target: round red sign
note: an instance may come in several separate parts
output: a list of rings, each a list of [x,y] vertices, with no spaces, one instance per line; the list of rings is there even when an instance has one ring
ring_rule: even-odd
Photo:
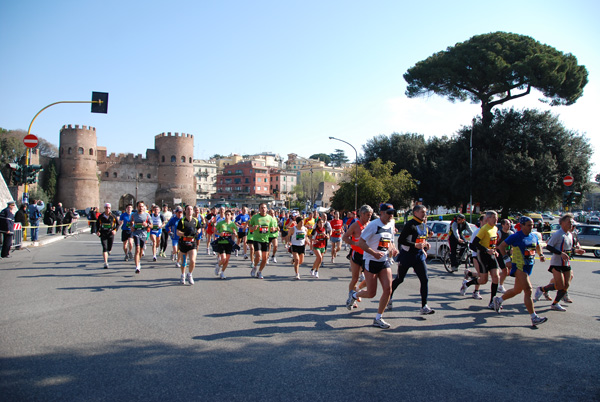
[[[35,148],[38,144],[38,140],[37,136],[33,135],[34,134],[30,134],[25,136],[23,141],[24,145],[28,148]]]
[[[573,185],[574,181],[574,178],[571,176],[565,176],[563,180],[563,184],[566,186],[570,186]]]

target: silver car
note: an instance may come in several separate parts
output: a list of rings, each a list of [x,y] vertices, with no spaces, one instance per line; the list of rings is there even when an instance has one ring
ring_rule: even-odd
[[[582,247],[593,247],[600,248],[600,225],[577,224],[577,238],[579,242]],[[594,257],[600,258],[600,249],[593,250],[588,250],[596,256]]]

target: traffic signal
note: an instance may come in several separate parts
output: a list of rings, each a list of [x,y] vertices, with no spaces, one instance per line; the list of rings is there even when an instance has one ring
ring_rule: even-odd
[[[43,171],[43,169],[41,165],[27,165],[23,167],[25,168],[24,181],[28,184],[32,184],[37,182],[37,174],[39,171]]]
[[[102,113],[106,114],[108,105],[108,93],[100,92],[92,92],[92,96],[91,113]]]
[[[6,167],[10,169],[9,175],[10,174],[8,181],[10,185],[11,180],[15,185],[20,185],[21,177],[22,177],[21,170],[21,166],[17,163],[8,163],[7,162]]]
[[[581,192],[571,191],[565,191],[563,194],[563,207],[568,207],[572,205],[580,203],[582,195],[582,193]]]

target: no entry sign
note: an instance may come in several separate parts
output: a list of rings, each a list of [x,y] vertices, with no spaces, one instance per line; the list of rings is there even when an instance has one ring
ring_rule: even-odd
[[[34,134],[30,134],[25,136],[23,141],[24,145],[28,148],[35,148],[38,144],[38,140],[37,136],[33,135]]]
[[[563,180],[563,184],[566,186],[570,186],[573,185],[574,181],[574,178],[571,176],[565,176]]]

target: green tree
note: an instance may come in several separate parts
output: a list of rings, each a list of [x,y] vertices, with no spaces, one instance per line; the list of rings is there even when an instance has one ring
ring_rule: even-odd
[[[505,218],[510,210],[537,209],[554,207],[559,204],[563,192],[562,178],[567,175],[572,175],[575,179],[573,191],[586,191],[591,175],[591,163],[592,149],[586,137],[565,128],[556,116],[546,111],[509,109],[511,110],[496,110],[490,128],[485,128],[479,118],[476,122],[473,137],[474,152],[473,157],[473,201],[480,202],[483,208],[502,209]],[[449,155],[457,161],[453,168],[455,172],[468,172],[468,148],[471,126],[461,129]],[[468,198],[468,179],[454,189],[454,202],[457,195],[462,194],[463,201]]]
[[[327,165],[329,165],[331,162],[331,158],[329,155],[322,153],[318,153],[320,154],[314,154],[309,157],[311,159],[318,160],[323,162]]]
[[[368,164],[368,168],[361,166],[358,167],[358,196],[359,206],[363,204],[367,204],[375,208],[382,202],[390,202],[397,207],[408,205],[411,193],[415,188],[415,184],[410,174],[404,170],[398,173],[394,174],[394,163],[390,161],[385,162],[380,159],[376,159]],[[332,200],[332,207],[336,209],[345,210],[354,210],[356,168],[347,168],[346,175],[347,179],[340,183],[340,187],[336,192]]]
[[[331,165],[335,167],[341,167],[343,164],[348,162],[349,160],[346,156],[344,151],[340,149],[336,149],[335,152],[330,154],[329,156],[331,161]]]
[[[50,160],[47,170],[43,172],[42,181],[40,185],[47,195],[49,201],[55,201],[55,196],[57,192],[57,172],[54,160]]]
[[[511,33],[497,32],[474,36],[468,40],[435,54],[411,67],[403,76],[408,84],[406,94],[410,98],[434,93],[446,97],[452,102],[469,100],[481,104],[484,127],[488,127],[493,119],[492,108],[505,102],[528,95],[532,88],[538,89],[551,105],[572,105],[583,95],[583,89],[588,81],[588,73],[586,67],[578,65],[576,57],[569,53],[565,54],[528,36]]]

